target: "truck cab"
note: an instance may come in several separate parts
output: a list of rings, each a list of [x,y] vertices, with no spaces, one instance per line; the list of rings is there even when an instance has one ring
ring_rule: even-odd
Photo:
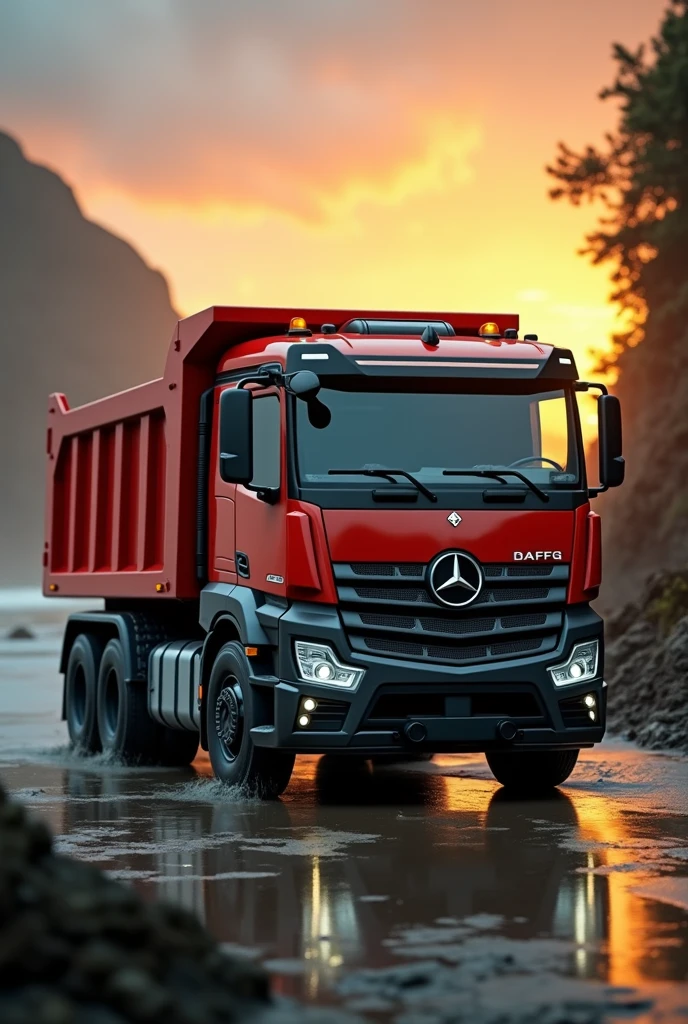
[[[572,352],[520,335],[515,315],[254,311],[253,318],[224,307],[190,344],[181,328],[158,391],[162,406],[132,398],[136,412],[115,406],[123,451],[131,424],[138,485],[125,527],[133,562],[115,569],[122,537],[124,456],[115,459],[106,499],[97,487],[86,520],[90,546],[114,550],[108,566],[75,566],[69,539],[77,528],[57,494],[55,466],[50,474],[45,591],[105,595],[105,611],[72,617],[64,639],[65,713],[74,744],[90,750],[102,746],[129,758],[188,760],[200,740],[219,778],[275,797],[286,787],[296,754],[315,753],[395,760],[429,757],[438,752],[482,751],[501,784],[527,791],[559,785],[574,768],[579,749],[601,740],[606,722],[602,621],[591,606],[601,583],[600,520],[589,504],[597,493],[624,480],[619,405],[603,386],[579,381]],[[588,482],[576,394],[598,387],[600,481]],[[58,448],[70,441],[69,493],[78,489],[82,430],[69,431],[64,398]],[[142,738],[129,737],[127,706],[146,711]],[[55,515],[67,540],[61,566],[54,561]],[[101,466],[94,467],[92,438],[88,477],[92,492]],[[158,415],[160,440],[156,450],[150,422]],[[146,544],[159,563],[145,565]],[[111,507],[110,516],[98,514],[99,500]]]

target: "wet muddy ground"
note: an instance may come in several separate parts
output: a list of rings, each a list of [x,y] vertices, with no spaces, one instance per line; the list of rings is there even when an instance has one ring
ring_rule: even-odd
[[[123,768],[98,758],[82,761],[69,754],[59,713],[60,694],[56,663],[60,625],[56,613],[0,603],[0,781],[50,823],[61,851],[96,864],[150,897],[174,901],[194,910],[221,942],[267,965],[276,992],[306,1002],[340,1007],[351,1020],[444,1021],[688,1021],[688,758],[648,753],[614,740],[584,755],[570,782],[551,799],[528,802],[507,800],[478,755],[444,757],[408,768],[377,768],[353,759],[301,758],[283,800],[265,805],[217,785],[202,755],[189,772]],[[33,638],[6,639],[17,623],[29,626]]]

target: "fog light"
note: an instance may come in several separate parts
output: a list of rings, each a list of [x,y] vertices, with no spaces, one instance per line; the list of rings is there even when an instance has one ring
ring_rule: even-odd
[[[594,710],[590,710],[589,713],[589,718],[593,721],[597,720],[596,719],[596,714]]]
[[[307,727],[310,723],[310,717],[304,714],[299,717],[298,722],[299,726],[303,727],[303,728]]]
[[[308,712],[313,712],[316,708],[317,704],[315,700],[311,698],[306,698],[303,702],[303,709]]]
[[[584,704],[589,708],[594,708],[596,704],[595,696],[591,694],[587,694],[584,698]]]

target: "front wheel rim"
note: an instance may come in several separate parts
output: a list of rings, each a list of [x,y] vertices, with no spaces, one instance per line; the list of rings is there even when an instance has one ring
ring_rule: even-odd
[[[243,741],[245,721],[243,693],[237,678],[231,677],[226,680],[223,688],[217,698],[215,706],[215,730],[220,748],[225,759],[229,762],[234,762],[240,754]]]

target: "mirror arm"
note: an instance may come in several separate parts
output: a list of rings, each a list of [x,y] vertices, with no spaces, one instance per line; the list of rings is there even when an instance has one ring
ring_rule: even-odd
[[[279,363],[274,363],[261,366],[256,373],[247,375],[237,381],[236,388],[241,389],[250,384],[257,384],[267,387],[269,386],[284,387],[288,392],[291,379],[303,371],[299,370],[286,375]]]
[[[241,389],[250,384],[259,384],[265,387],[272,385],[277,387],[284,386],[286,379],[279,364],[269,364],[260,368],[257,373],[249,375],[237,381],[236,388]]]
[[[606,385],[596,382],[575,381],[574,390],[577,392],[587,392],[591,389],[598,389],[603,395],[607,395],[609,393]]]

